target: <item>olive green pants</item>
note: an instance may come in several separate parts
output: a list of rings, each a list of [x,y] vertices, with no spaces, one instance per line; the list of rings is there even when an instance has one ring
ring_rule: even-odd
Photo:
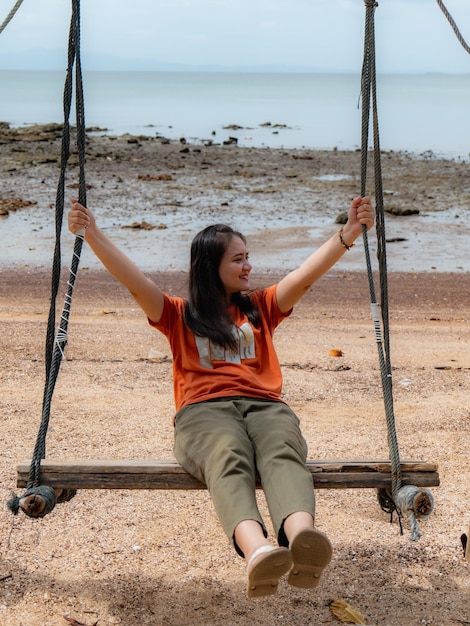
[[[281,402],[240,397],[231,397],[193,404],[182,408],[176,415],[174,450],[175,457],[184,468],[207,486],[217,515],[225,532],[234,545],[238,553],[243,556],[234,539],[234,530],[240,522],[246,520],[255,520],[260,523],[266,536],[267,532],[258,507],[255,493],[256,471],[260,477],[266,500],[279,545],[287,546],[288,542],[283,529],[283,522],[290,514],[300,511],[307,511],[314,516],[315,502],[312,476],[306,467],[307,445],[301,432],[298,417],[288,406]]]

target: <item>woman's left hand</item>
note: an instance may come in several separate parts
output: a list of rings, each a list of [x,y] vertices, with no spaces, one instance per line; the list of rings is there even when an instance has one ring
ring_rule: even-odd
[[[348,214],[348,219],[343,230],[344,236],[351,240],[357,239],[362,232],[362,226],[365,225],[368,231],[373,226],[375,217],[375,211],[371,203],[371,199],[368,197],[357,197],[352,200]]]
[[[370,197],[356,197],[351,203],[348,220],[357,221],[362,225],[364,224],[367,228],[368,231],[374,223],[375,215],[375,210],[372,206]]]

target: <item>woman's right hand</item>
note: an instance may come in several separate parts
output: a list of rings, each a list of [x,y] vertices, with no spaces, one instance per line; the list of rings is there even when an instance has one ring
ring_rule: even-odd
[[[68,217],[68,228],[75,236],[85,229],[85,238],[89,246],[97,257],[111,274],[123,285],[128,289],[147,316],[154,322],[158,322],[162,315],[164,303],[164,296],[162,290],[136,266],[134,262],[121,251],[98,227],[92,212],[74,199],[71,199],[72,204]]]
[[[91,211],[82,205],[76,200],[72,198],[71,203],[72,205],[68,215],[68,226],[70,231],[76,236],[80,231],[87,230],[91,226],[95,225],[94,217]]]

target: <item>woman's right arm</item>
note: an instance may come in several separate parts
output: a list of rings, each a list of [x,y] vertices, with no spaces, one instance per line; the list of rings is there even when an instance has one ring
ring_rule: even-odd
[[[72,199],[72,205],[68,218],[69,230],[75,235],[81,230],[85,228],[85,240],[98,258],[113,276],[128,289],[146,315],[154,322],[159,322],[163,311],[164,297],[162,290],[137,267],[98,227],[91,211]]]

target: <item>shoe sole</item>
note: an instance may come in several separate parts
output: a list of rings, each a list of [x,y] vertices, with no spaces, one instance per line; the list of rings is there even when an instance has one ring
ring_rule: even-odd
[[[332,558],[332,546],[327,536],[315,529],[305,529],[298,534],[293,541],[290,548],[293,560],[293,565],[288,578],[288,583],[292,586],[304,589],[311,589],[316,587],[319,583],[321,575]]]
[[[275,594],[277,590],[280,578],[290,570],[292,566],[292,557],[290,551],[286,548],[277,548],[260,556],[248,575],[248,597],[253,598],[266,596]]]

